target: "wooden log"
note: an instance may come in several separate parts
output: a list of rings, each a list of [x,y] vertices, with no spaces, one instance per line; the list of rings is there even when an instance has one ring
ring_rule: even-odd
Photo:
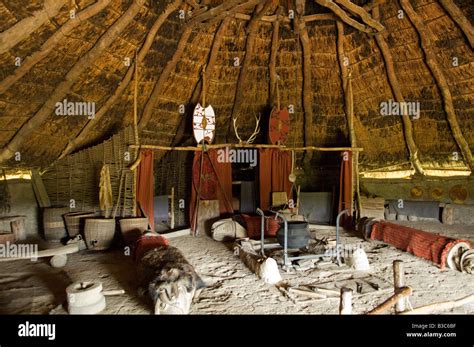
[[[340,299],[339,314],[341,315],[345,315],[352,314],[352,293],[353,293],[352,289],[343,287],[340,292]]]
[[[146,104],[141,118],[139,124],[139,129],[144,129],[148,123],[152,116],[154,108],[157,104],[162,93],[166,85],[165,81],[166,81],[171,74],[175,69],[177,64],[180,60],[183,54],[189,38],[192,32],[192,28],[188,26],[184,30],[179,41],[175,52],[172,58],[168,61],[157,82],[156,82],[152,92]]]
[[[394,305],[401,299],[403,299],[411,295],[413,290],[409,287],[403,287],[398,289],[396,293],[394,294],[388,299],[381,304],[376,307],[372,310],[367,313],[369,315],[380,314],[385,312],[391,308]]]
[[[312,291],[295,288],[290,287],[288,290],[292,293],[309,297],[319,299],[324,299],[328,297],[326,295],[317,293]]]
[[[234,102],[226,135],[228,139],[232,128],[232,119],[239,115],[244,101],[245,84],[248,83],[248,70],[252,56],[253,58],[256,37],[260,19],[273,5],[273,0],[266,0],[264,5],[258,5],[254,12],[253,16],[246,29],[247,34],[246,43],[245,54],[242,60],[242,63],[240,67],[234,99]]]
[[[146,39],[139,51],[135,62],[130,66],[117,88],[112,95],[97,112],[93,120],[88,121],[86,125],[81,130],[73,140],[71,140],[62,152],[58,159],[62,159],[67,155],[71,153],[87,140],[91,132],[95,131],[98,123],[103,116],[104,116],[123,94],[129,85],[133,77],[133,73],[135,68],[135,64],[139,64],[143,61],[150,49],[153,43],[157,33],[170,14],[177,10],[182,2],[181,0],[176,0],[167,6],[154,23],[148,32]]]
[[[331,10],[333,12],[344,22],[349,25],[361,31],[368,33],[372,33],[374,32],[372,28],[353,19],[341,8],[331,0],[315,0],[316,3]]]
[[[474,49],[474,27],[455,3],[453,0],[439,0],[439,2],[452,19],[460,28],[463,33],[466,37],[472,49]]]
[[[395,294],[396,293],[402,288],[405,286],[405,279],[404,266],[403,261],[399,260],[395,260],[393,263],[394,288],[394,290]],[[406,301],[404,297],[402,297],[396,302],[395,309],[397,313],[405,310],[405,305]]]
[[[6,30],[0,33],[0,54],[6,52],[19,43],[27,38],[51,18],[55,17],[63,6],[69,1],[66,0],[45,0],[43,4],[43,8],[34,12],[32,16],[25,18]]]
[[[47,56],[57,45],[59,43],[63,41],[65,36],[69,35],[72,30],[85,21],[90,18],[101,12],[105,7],[109,5],[111,0],[99,0],[82,11],[76,14],[75,17],[69,20],[63,25],[50,37],[33,54],[22,60],[21,66],[17,67],[12,74],[0,81],[0,94],[2,94],[27,73],[39,62]]]
[[[448,310],[469,304],[474,302],[474,294],[472,294],[467,296],[460,299],[455,300],[436,303],[424,306],[419,307],[412,310],[401,312],[399,314],[407,315],[414,314],[430,314]]]
[[[338,3],[344,7],[352,13],[360,17],[365,24],[377,31],[382,31],[386,28],[380,23],[378,19],[372,18],[368,12],[363,8],[359,6],[355,5],[355,4],[348,0],[335,0],[336,3]]]
[[[78,80],[82,73],[90,66],[92,62],[96,61],[100,56],[116,39],[119,35],[128,25],[139,12],[146,0],[135,0],[132,4],[118,20],[113,24],[109,28],[86,54],[81,57],[66,75],[63,82],[58,85],[42,106],[16,133],[10,141],[0,151],[0,163],[12,157],[15,152],[19,150],[22,143],[36,130],[44,123],[54,110],[56,103],[67,95],[74,83]]]
[[[380,33],[375,35],[376,42],[382,54],[387,73],[388,81],[395,99],[396,101],[401,103],[406,101],[403,97],[393,62],[393,58],[388,45],[385,39],[386,33]],[[413,136],[413,126],[409,115],[403,112],[402,117],[403,129],[405,141],[410,157],[410,161],[417,174],[424,175],[424,171],[418,156],[419,151]],[[374,18],[379,19],[380,17],[380,12],[378,7],[374,7],[373,12]]]
[[[469,168],[474,172],[474,159],[468,143],[463,135],[458,121],[456,115],[452,97],[447,80],[438,62],[435,54],[432,49],[432,43],[430,39],[431,35],[422,18],[414,10],[409,0],[399,0],[402,8],[405,12],[419,35],[422,49],[425,55],[425,61],[442,95],[444,107],[447,117],[448,122],[454,138],[457,144],[460,149],[464,159]]]

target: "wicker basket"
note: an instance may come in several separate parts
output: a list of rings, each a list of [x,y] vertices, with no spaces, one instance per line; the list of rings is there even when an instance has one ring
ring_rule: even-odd
[[[126,245],[129,245],[136,241],[144,232],[148,227],[148,218],[126,218],[119,221],[120,225],[121,232]]]
[[[53,207],[49,208],[45,208],[43,212],[44,237],[46,241],[59,242],[63,238],[67,236],[66,228],[64,222],[63,215],[69,212],[69,208],[65,207]]]
[[[84,212],[74,212],[65,214],[64,217],[68,235],[71,237],[73,237],[81,233],[82,230],[84,229],[85,219],[86,218],[97,216],[97,214],[93,212],[88,212],[82,211]]]
[[[104,250],[109,249],[113,241],[115,232],[115,219],[93,218],[88,218],[85,220],[84,235],[85,241],[88,249],[93,250]]]

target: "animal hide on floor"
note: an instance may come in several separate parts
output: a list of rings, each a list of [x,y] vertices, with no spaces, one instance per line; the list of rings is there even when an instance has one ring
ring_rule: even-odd
[[[140,239],[154,239],[157,245],[153,246],[151,241],[141,242],[144,246],[140,246],[140,240],[137,243],[137,247],[135,251],[136,257],[139,286],[143,292],[147,292],[153,301],[155,314],[188,314],[193,298],[198,295],[201,289],[205,287],[204,283],[193,267],[179,250],[175,247],[167,245],[167,240],[160,236],[145,236]]]

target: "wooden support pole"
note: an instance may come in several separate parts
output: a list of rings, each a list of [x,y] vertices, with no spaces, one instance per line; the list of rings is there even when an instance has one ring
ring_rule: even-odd
[[[74,139],[70,141],[66,147],[62,152],[58,159],[61,159],[75,150],[88,139],[90,133],[94,131],[100,119],[104,116],[123,94],[132,80],[135,67],[135,64],[139,64],[143,61],[150,49],[155,39],[157,33],[170,14],[177,10],[181,4],[183,0],[176,0],[169,4],[156,20],[149,31],[143,44],[138,53],[137,60],[130,66],[117,88],[112,95],[97,112],[93,120],[88,121],[83,128]]]
[[[460,28],[466,37],[472,49],[474,49],[474,27],[455,3],[453,0],[439,0],[439,2],[452,19]]]
[[[343,287],[340,292],[340,299],[339,314],[342,315],[348,315],[352,314],[352,295],[353,293],[352,289]]]
[[[409,287],[401,287],[391,297],[375,308],[367,313],[369,315],[381,314],[385,312],[395,305],[401,300],[405,300],[405,298],[410,296],[412,293],[412,289]]]
[[[139,128],[144,129],[148,123],[152,116],[154,108],[157,104],[160,97],[166,85],[165,82],[171,74],[175,69],[178,62],[179,62],[187,44],[190,36],[192,32],[192,27],[187,26],[184,30],[179,41],[175,52],[172,58],[167,63],[156,83],[150,96],[146,104],[141,118],[139,122]]]
[[[395,70],[393,59],[388,45],[385,39],[386,33],[380,33],[375,35],[376,42],[382,54],[387,74],[388,81],[395,99],[397,102],[401,103],[406,102],[402,94],[400,85]],[[411,163],[416,173],[420,175],[425,175],[418,155],[419,151],[413,136],[413,126],[409,115],[405,111],[402,115],[403,130],[405,141],[409,154]],[[374,18],[379,19],[380,17],[380,12],[378,7],[374,7],[373,12]]]
[[[405,277],[404,266],[403,261],[399,260],[395,260],[393,263],[394,288],[394,292],[397,293],[401,288],[405,286]],[[400,299],[396,302],[395,309],[396,313],[405,311],[405,305],[406,301],[405,297],[400,297]]]
[[[344,24],[340,21],[336,21],[337,33],[337,52],[341,74],[342,90],[345,102],[345,111],[347,120],[349,136],[351,147],[357,147],[357,141],[354,124],[355,115],[354,114],[354,107],[352,87],[352,83],[347,65],[348,61],[344,49]],[[357,210],[360,214],[361,209],[360,188],[359,165],[359,155],[356,151],[352,157],[352,169],[353,173],[352,178],[352,201],[355,195]]]
[[[139,12],[146,0],[135,0],[132,4],[118,20],[112,24],[109,28],[89,51],[79,59],[66,75],[64,79],[55,89],[39,110],[21,127],[9,142],[0,151],[0,164],[13,156],[15,152],[19,150],[24,140],[25,140],[46,121],[49,116],[53,113],[56,103],[67,95],[73,85],[79,78],[84,70],[88,68],[92,62],[96,61],[100,56],[116,39],[119,35],[128,25]]]
[[[43,43],[39,49],[29,56],[22,60],[21,66],[17,67],[12,74],[0,81],[0,94],[2,94],[27,73],[39,62],[43,59],[63,40],[65,36],[69,35],[72,30],[85,21],[99,13],[110,4],[111,0],[99,0],[82,11],[76,14],[75,17],[70,19],[63,25],[50,37]]]
[[[462,133],[456,114],[450,89],[446,78],[438,62],[435,54],[432,48],[432,43],[430,39],[431,35],[422,18],[414,10],[409,0],[399,0],[402,8],[405,12],[419,35],[422,49],[425,55],[425,60],[440,91],[443,99],[444,107],[453,136],[457,144],[460,149],[464,159],[469,168],[474,172],[474,159],[468,143]]]
[[[51,18],[55,17],[63,6],[67,3],[67,0],[45,0],[43,3],[43,7],[39,10],[34,12],[32,16],[23,19],[14,24],[13,26],[0,33],[0,54],[6,52],[19,43],[27,38]]]

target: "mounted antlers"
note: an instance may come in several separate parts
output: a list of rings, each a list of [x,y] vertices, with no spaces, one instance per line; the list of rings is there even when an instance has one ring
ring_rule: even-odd
[[[233,118],[233,122],[234,130],[236,136],[239,141],[239,144],[249,144],[254,142],[260,130],[259,122],[260,122],[261,117],[260,113],[259,116],[255,117],[256,121],[255,129],[248,139],[245,141],[242,140],[239,135],[238,132],[237,122],[238,116],[235,118]]]

